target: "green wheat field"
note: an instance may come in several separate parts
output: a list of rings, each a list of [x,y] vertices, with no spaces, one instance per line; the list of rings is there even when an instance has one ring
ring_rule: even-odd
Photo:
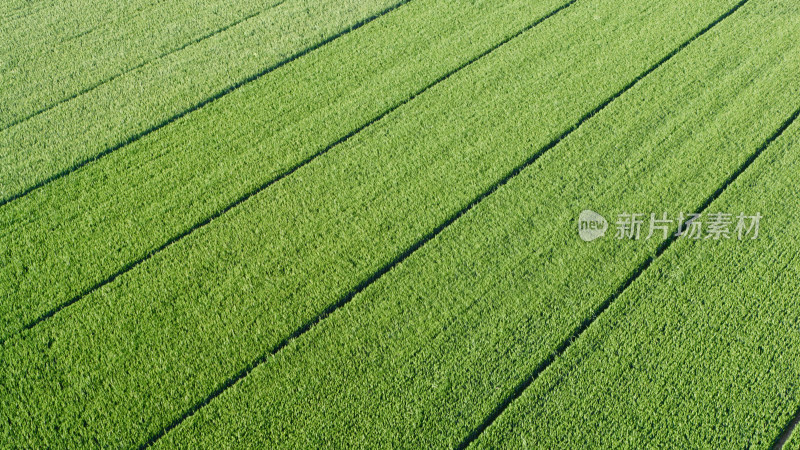
[[[271,0],[3,0],[0,6],[0,448],[710,448],[800,448],[800,297],[800,3],[796,0]]]

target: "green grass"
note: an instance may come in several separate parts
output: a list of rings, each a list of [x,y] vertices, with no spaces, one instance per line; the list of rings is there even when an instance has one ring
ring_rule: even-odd
[[[769,447],[798,411],[797,314],[796,177],[798,167],[800,56],[795,50],[800,8],[790,0],[545,0],[425,0],[346,3],[290,1],[0,132],[0,253],[0,441],[14,447],[397,447],[568,447],[673,445]],[[761,211],[765,216],[759,241],[580,241],[575,220],[584,208],[600,212],[613,223],[619,212]],[[3,26],[20,19],[41,23],[52,3],[37,0],[0,7]],[[65,22],[57,33],[76,32],[96,20],[112,31],[131,3],[120,10],[103,4],[90,16]],[[22,91],[9,97],[24,103],[43,93]]]
[[[720,198],[709,205],[707,211],[762,212],[765,216],[759,239],[750,242],[680,240],[664,253],[542,377],[481,437],[479,448],[518,448],[525,443],[532,447],[606,445],[624,442],[633,448],[653,442],[669,442],[681,447],[768,448],[795,414],[800,398],[797,380],[800,376],[800,313],[796,302],[800,295],[800,243],[792,237],[800,233],[797,217],[797,175],[800,171],[800,121],[796,121]],[[798,7],[792,6],[791,18],[792,30],[798,26]]]
[[[7,45],[3,45],[1,69],[5,76],[0,98],[4,106],[0,113],[0,130],[27,118],[64,100],[136,67],[175,51],[183,46],[253,14],[278,4],[281,0],[259,1],[251,0],[234,2],[224,6],[214,0],[179,0],[156,4],[151,0],[137,0],[112,9],[114,3],[84,0],[52,5],[0,27],[0,36]]]
[[[589,122],[341,310],[275,356],[165,437],[164,444],[210,445],[243,442],[265,444],[350,446],[362,442],[413,447],[445,447],[459,444],[599,306],[653,251],[656,243],[603,241],[588,246],[573,235],[576,213],[591,204],[601,211],[641,207],[645,210],[694,210],[746,160],[798,105],[796,97],[775,87],[788,78],[797,79],[798,58],[764,72],[764,67],[784,45],[798,18],[795,8],[782,10],[786,18],[757,19],[764,8],[746,8],[703,38]],[[528,443],[545,430],[537,418],[522,410],[518,419],[529,425]],[[605,441],[596,438],[568,443],[576,447],[624,442],[624,434]],[[554,421],[589,432],[603,433],[602,423],[583,428],[584,419]],[[554,429],[551,441],[541,440],[543,447],[561,446],[566,429]],[[742,91],[742,96],[721,106],[709,100]],[[766,39],[774,48],[747,51],[755,40]],[[755,23],[774,30],[767,36],[749,31]],[[525,436],[517,424],[508,427],[510,436]],[[710,90],[696,82],[703,79],[718,80]],[[621,342],[633,331],[624,326],[618,330]],[[709,142],[725,146],[728,154],[718,154]],[[554,401],[570,412],[576,402]],[[737,132],[722,136],[723,123]],[[520,448],[526,441],[514,440],[508,447]],[[780,111],[762,106],[783,105]],[[634,397],[637,389],[622,389]],[[620,178],[639,182],[619,184]],[[589,374],[597,364],[585,366]],[[618,130],[612,139],[607,130]],[[607,411],[618,411],[609,402]],[[775,413],[768,406],[761,413]],[[687,415],[695,410],[685,405]]]
[[[0,32],[10,45],[0,48],[0,54],[7,55],[17,53],[21,50],[37,49],[40,53],[66,40],[72,39],[93,31],[103,26],[125,20],[158,4],[158,0],[142,0],[123,2],[98,2],[90,3],[83,0],[47,1],[9,0],[0,5]]]
[[[790,450],[795,450],[800,448],[800,432],[796,428],[796,423],[795,428],[784,430],[784,432],[790,432],[785,443],[783,448]],[[797,420],[797,415],[795,415],[795,420]]]
[[[104,159],[9,204],[0,211],[0,241],[7,250],[2,256],[1,287],[9,299],[0,306],[0,338],[5,338],[52,309],[57,308],[204,221],[287,170],[344,137],[476,57],[496,43],[562,4],[555,0],[531,8],[521,0],[498,10],[488,3],[485,9],[466,10],[454,1],[431,16],[429,2],[412,3],[233,93]],[[397,34],[411,23],[420,24],[404,46],[396,45]],[[476,26],[483,40],[464,38],[458,23]],[[317,77],[317,66],[337,67],[324,80]],[[357,150],[348,159],[353,165],[362,160]],[[366,272],[349,275],[352,284]],[[303,242],[299,236],[291,236],[288,241]],[[582,111],[568,108],[574,118]],[[521,17],[511,23],[507,15]],[[65,241],[84,244],[64,246]],[[315,187],[326,189],[321,180]],[[436,65],[426,59],[435,56]],[[351,55],[343,62],[342,54]],[[643,59],[647,49],[640,49]],[[563,128],[569,117],[561,120]]]
[[[357,2],[344,2],[329,0],[315,2],[312,9],[305,0],[288,0],[278,6],[207,38],[110,79],[66,102],[0,132],[0,202],[5,202],[57,177],[68,173],[98,157],[113,151],[156,130],[227,92],[232,88],[310,49],[397,4],[401,0],[373,0]],[[2,93],[12,99],[16,94],[10,88]],[[34,93],[48,91],[35,88]],[[30,83],[20,78],[17,83]],[[97,44],[107,46],[102,39]],[[53,90],[62,85],[54,83]],[[48,57],[36,61],[49,61]]]

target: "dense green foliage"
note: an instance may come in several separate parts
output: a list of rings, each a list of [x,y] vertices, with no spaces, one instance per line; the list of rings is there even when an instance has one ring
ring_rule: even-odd
[[[163,443],[213,446],[225,442],[349,446],[362,442],[413,447],[441,447],[458,444],[531,373],[649,256],[657,242],[603,241],[588,245],[574,237],[574,215],[589,204],[601,211],[694,211],[745,162],[799,105],[796,95],[780,87],[800,82],[800,58],[796,55],[777,65],[774,56],[787,53],[798,17],[795,6],[781,8],[783,14],[763,16],[764,6],[743,9],[610,106],[393,271],[166,436]],[[617,426],[612,414],[631,414],[643,385],[617,387],[632,403],[618,408],[604,378],[596,391],[609,397],[581,398],[585,384],[574,388],[571,399],[557,397],[537,411],[521,410],[498,439],[513,437],[509,449],[535,443],[558,448],[572,432],[577,441],[566,441],[568,448],[627,442],[623,425],[615,435],[607,429]],[[707,428],[725,418],[713,415],[707,423],[690,421],[700,406],[715,411],[713,397],[702,404],[683,403],[683,427],[654,400],[648,411],[668,421],[653,429],[647,422],[631,420],[628,427],[640,427],[644,441],[673,442],[690,431],[718,433],[720,440],[758,431],[774,438],[798,401],[796,386],[783,397],[748,405],[768,425],[757,431],[748,416],[726,422],[729,430]],[[636,352],[657,328],[618,327],[607,352]],[[719,284],[728,287],[727,276],[743,269],[733,261],[758,251],[738,241],[728,241],[728,248],[740,246],[747,255],[733,253]],[[783,351],[776,333],[763,363],[748,369],[754,373],[768,366],[769,358]],[[800,368],[795,362],[794,371],[771,375],[775,383],[791,386]],[[583,366],[590,377],[613,355],[602,354]],[[773,273],[796,286],[785,293],[783,307],[788,309],[798,281],[789,274]],[[565,413],[543,427],[540,416],[556,406]],[[786,211],[794,211],[788,183],[778,194]],[[752,401],[742,391],[721,414],[733,414],[734,406]],[[658,367],[634,372],[643,384],[657,376]],[[688,447],[701,446],[707,435],[686,436]],[[676,384],[687,382],[678,364],[670,374]],[[704,335],[699,331],[697,344],[682,348],[688,355],[697,350]],[[652,304],[669,311],[670,299],[660,298]],[[788,182],[797,167],[791,164],[783,175]],[[782,331],[787,332],[798,319],[786,319]],[[787,264],[786,254],[778,253],[772,259]],[[740,208],[735,203],[719,205],[722,210]],[[771,44],[766,49],[752,45],[763,40]],[[695,270],[697,280],[704,280],[708,274]],[[693,322],[702,323],[705,317],[698,311]],[[713,86],[703,86],[701,80],[715,79]],[[760,206],[742,203],[745,212]],[[754,380],[740,380],[743,390]],[[641,340],[627,342],[636,331]],[[778,234],[763,240],[773,245]],[[748,353],[738,353],[743,365]],[[782,404],[781,417],[772,417]],[[658,393],[669,399],[670,389]],[[670,355],[671,346],[658,354]],[[775,319],[764,311],[763,320]],[[580,441],[581,431],[591,437]],[[708,298],[722,298],[717,291]]]
[[[37,0],[0,6],[0,28],[32,53],[76,45],[28,80],[2,81],[2,95],[19,102],[1,120],[64,97],[92,80],[114,79],[0,132],[0,202],[0,219],[0,442],[19,447],[331,447],[544,447],[639,446],[667,442],[688,446],[770,446],[800,407],[798,282],[796,200],[800,139],[800,55],[795,50],[800,8],[790,0],[506,0],[413,0],[244,2],[232,7],[208,0],[195,7],[196,24],[174,12],[188,6],[135,0],[116,8],[69,0],[60,12],[54,3]],[[765,218],[759,241],[614,240],[614,216],[622,212],[761,212]],[[586,244],[576,236],[576,218],[583,209],[594,209],[612,222],[607,238]],[[114,43],[138,48],[90,71]],[[161,20],[179,28],[144,40],[140,30]],[[37,85],[61,76],[70,79],[39,92]],[[29,40],[11,24],[31,23]]]
[[[367,0],[344,2],[332,0],[288,0],[278,6],[190,45],[184,41],[179,50],[124,73],[89,91],[0,133],[0,200],[5,200],[25,192],[29,189],[148,133],[203,103],[223,94],[229,89],[348,30],[355,25],[399,4],[402,0]],[[25,78],[17,74],[18,83],[22,83]]]
[[[91,0],[72,0],[22,8],[13,18],[5,19],[0,27],[0,39],[4,44],[0,53],[4,75],[3,88],[0,92],[0,130],[27,118],[64,100],[142,64],[155,60],[232,23],[280,3],[280,0],[259,1],[251,0],[232,2],[222,7],[217,0],[181,0],[165,2],[138,0],[123,2],[121,7],[111,2],[99,2]]]
[[[768,448],[796,413],[800,392],[796,379],[800,379],[800,309],[796,308],[800,292],[800,242],[792,237],[800,233],[797,217],[797,175],[800,171],[800,124],[799,120],[706,210],[763,212],[765,221],[758,240],[740,242],[736,240],[706,241],[680,240],[637,280],[579,340],[482,436],[480,448],[518,448],[522,445],[583,447],[588,445],[611,446],[621,442],[632,447],[642,447],[651,442],[668,442],[683,448]],[[798,29],[798,12],[793,5],[791,29]]]
[[[532,7],[520,0],[498,10],[488,3],[485,9],[464,9],[458,1],[436,8],[436,14],[430,14],[430,0],[412,3],[230,94],[162,130],[0,209],[0,244],[8,250],[1,255],[0,288],[9,297],[0,307],[0,338],[4,338],[47,311],[66,302],[209,217],[310,156],[322,150],[445,75],[478,56],[484,50],[558,6],[561,0],[552,0]],[[310,188],[329,191],[329,185],[356,181],[338,172],[322,174],[331,181],[312,182]],[[582,110],[568,105],[556,125],[563,128],[581,114]],[[397,44],[398,35],[410,23],[418,24],[403,46]],[[356,150],[338,149],[353,164],[360,164],[364,157]],[[244,246],[263,251],[264,235],[251,237]],[[269,220],[292,220],[282,216],[300,211],[287,203],[281,215],[269,214]],[[463,24],[471,24],[482,39],[463,38]],[[305,201],[285,187],[286,202]],[[348,274],[350,285],[365,276],[361,266],[361,272]],[[303,242],[298,229],[284,241]],[[611,89],[584,100],[584,105],[597,101]],[[324,78],[318,76],[318,67],[331,67]],[[313,197],[316,204],[325,205],[328,199]],[[641,59],[648,58],[646,48],[638,49]],[[306,261],[324,269],[322,261]],[[540,100],[539,108],[544,111],[549,105]],[[508,14],[522,17],[509,22]],[[642,67],[630,67],[630,76]],[[286,225],[269,229],[274,234]],[[385,249],[380,257],[393,257]],[[551,136],[560,129],[552,126]],[[299,283],[303,280],[285,273]],[[426,109],[429,101],[416,109]],[[273,193],[261,197],[275,199]],[[269,260],[264,264],[284,264]],[[584,70],[583,79],[591,77]]]

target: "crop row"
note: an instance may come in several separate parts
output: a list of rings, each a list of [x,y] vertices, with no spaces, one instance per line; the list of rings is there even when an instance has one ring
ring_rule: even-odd
[[[367,442],[374,446],[445,447],[463,444],[535,374],[630,278],[654,254],[661,240],[620,241],[610,238],[587,244],[576,237],[576,218],[581,209],[592,208],[610,218],[618,211],[698,211],[796,115],[799,101],[790,88],[800,82],[800,56],[790,52],[799,14],[790,1],[752,1],[621,97],[342,308],[269,359],[166,435],[162,444],[215,445],[222,443],[349,446]],[[742,251],[712,267],[722,267],[714,284],[741,291],[732,311],[722,304],[712,306],[720,311],[752,313],[761,297],[779,297],[782,309],[758,313],[760,319],[745,329],[761,328],[761,335],[734,331],[749,318],[746,313],[729,328],[693,331],[707,320],[702,309],[721,294],[712,291],[695,310],[667,313],[673,305],[665,295],[650,301],[655,311],[630,324],[624,319],[632,307],[617,310],[624,323],[610,325],[614,338],[581,370],[565,395],[553,395],[535,411],[514,406],[510,420],[484,444],[491,444],[559,446],[574,431],[573,446],[599,442],[612,446],[639,437],[641,442],[681,442],[690,447],[702,446],[710,435],[735,442],[744,434],[775,437],[797,404],[796,392],[769,398],[792,385],[798,370],[769,374],[770,360],[793,364],[791,354],[782,357],[781,333],[774,333],[757,352],[770,321],[791,309],[792,294],[797,291],[796,268],[780,270],[792,259],[790,247],[758,260],[762,270],[785,281],[784,295],[760,282],[758,271],[747,275],[748,284],[725,281],[747,269],[735,263],[761,251],[749,241],[729,240],[728,247],[741,246]],[[778,229],[791,218],[794,163],[781,173],[781,188],[767,198],[780,199]],[[708,274],[675,263],[676,280],[658,289],[669,294],[685,276],[695,280],[695,290],[708,281]],[[722,339],[716,350],[730,349],[730,365],[713,366],[716,353],[703,351],[705,339]],[[750,203],[714,203],[711,211],[760,209],[758,190]],[[672,316],[673,341],[648,339],[659,336],[659,316]],[[777,162],[767,158],[760,173],[733,183],[745,191]],[[746,369],[749,352],[731,345],[745,338],[760,362]],[[738,391],[722,405],[742,407],[724,409],[716,403],[735,382]],[[779,328],[796,340],[796,319],[789,318]],[[659,365],[674,352],[688,355],[699,352],[695,360],[672,359],[670,364]],[[653,282],[635,289],[644,295],[658,288]],[[766,247],[775,245],[779,235],[763,236]],[[623,373],[630,377],[610,386],[603,384]],[[736,370],[748,370],[754,375],[738,380]],[[694,345],[679,340],[690,329]],[[761,285],[762,295],[741,294]],[[754,402],[748,388],[762,390]],[[697,297],[687,288],[685,304]],[[617,425],[614,414],[631,419]],[[675,389],[659,390],[668,380]],[[662,272],[653,266],[647,278]],[[671,396],[684,383],[683,395]],[[673,410],[669,401],[683,401]],[[711,240],[693,244],[715,246]],[[584,387],[593,395],[582,399]]]
[[[682,447],[732,447],[770,448],[800,407],[800,331],[800,310],[796,307],[800,292],[800,245],[795,238],[800,231],[797,215],[797,175],[800,171],[800,120],[796,122],[734,183],[706,210],[759,212],[764,215],[758,240],[703,241],[679,240],[656,261],[560,359],[532,385],[478,441],[480,448],[517,448],[524,443],[535,446],[612,446],[622,442],[634,448],[654,442],[669,442]],[[773,14],[791,14],[794,30],[800,23],[797,9],[781,9]]]
[[[164,2],[154,5],[152,1],[138,0],[119,9],[124,15],[113,20],[104,19],[110,14],[115,2],[99,2],[82,0],[62,8],[55,6],[46,9],[45,15],[35,14],[1,28],[5,43],[2,55],[4,78],[0,101],[4,106],[0,112],[0,129],[4,129],[35,114],[130,70],[178,50],[188,43],[213,35],[215,31],[277,4],[282,0],[271,0],[267,3],[255,0],[248,0],[227,4],[222,9],[216,0],[183,0]],[[61,33],[51,31],[63,27],[83,30],[60,41],[56,36]],[[74,24],[63,16],[80,19]]]
[[[795,98],[773,85],[798,76],[794,59],[771,67],[775,55],[791,45],[786,29],[766,27],[779,43],[757,52],[738,40],[751,36],[764,7],[741,10],[706,34],[702,32],[737,5],[733,1],[672,3],[616,1],[580,1],[432,88],[338,146],[34,328],[7,340],[2,349],[4,431],[15,439],[79,441],[95,437],[109,444],[141,443],[187,415],[259,360],[265,362],[166,436],[187,439],[268,438],[301,444],[363,438],[367,429],[375,440],[458,443],[537,361],[542,358],[602,301],[602,291],[611,292],[652,249],[653,244],[590,247],[576,243],[572,213],[589,202],[604,212],[611,206],[665,206],[664,202],[696,204],[767,137]],[[602,111],[347,304],[271,358],[264,358],[288,336],[419,242],[554,140],[569,132],[589,110],[609,103]],[[220,166],[201,159],[219,143],[232,141],[223,129],[209,128],[206,137],[212,145],[193,155],[206,172]],[[228,118],[219,101],[186,119],[202,118],[201,111]],[[231,173],[240,176],[259,161],[241,159]],[[706,144],[722,139],[731,149],[719,156]],[[163,171],[165,159],[180,150],[176,145],[154,159]],[[329,45],[285,68],[324,56]],[[256,120],[245,99],[238,99],[239,111]],[[405,8],[374,23],[390,26]],[[359,49],[379,40],[383,33],[361,40]],[[661,67],[620,96],[654,65]],[[159,184],[181,174],[169,169]],[[730,135],[719,133],[722,122],[732,126]],[[709,91],[702,81],[719,80]],[[198,133],[185,133],[181,145]],[[662,59],[684,49],[662,66]],[[769,115],[755,103],[769,104]],[[94,177],[111,183],[118,177]],[[216,429],[202,428],[211,419]]]
[[[230,207],[304,161],[366,125],[466,63],[558,6],[564,0],[551,0],[533,5],[522,1],[508,2],[501,8],[490,1],[472,9],[457,1],[432,9],[430,0],[412,3],[354,33],[346,35],[150,135],[47,186],[0,208],[0,241],[6,250],[0,270],[0,288],[9,298],[0,308],[0,339],[78,297]],[[330,67],[322,78],[319,67]],[[417,28],[407,33],[409,23]]]
[[[7,56],[24,53],[42,54],[51,49],[57,49],[59,44],[115,25],[125,27],[127,22],[157,5],[159,0],[135,0],[122,3],[107,1],[86,2],[86,0],[42,1],[10,0],[0,5],[0,34],[8,45],[0,48],[0,55]],[[7,64],[11,62],[4,59],[1,64]]]
[[[227,93],[233,88],[343,33],[398,4],[397,0],[375,0],[356,2],[319,1],[311,8],[306,0],[291,0],[187,47],[120,75],[26,121],[0,132],[0,205],[110,152],[115,151]],[[25,92],[14,94],[10,88],[7,93],[14,105],[21,99],[32,100],[30,86]],[[101,39],[102,46],[113,47]]]

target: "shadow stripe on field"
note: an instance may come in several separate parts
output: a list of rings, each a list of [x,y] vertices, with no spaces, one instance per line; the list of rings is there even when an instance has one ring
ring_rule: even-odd
[[[348,34],[412,1],[413,0],[402,0],[367,18],[361,20],[347,28],[276,63],[244,79],[229,86],[160,122],[119,142],[92,156],[84,159],[61,171],[27,188],[0,201],[0,207],[25,196],[57,180],[69,175],[87,165],[121,149],[153,133],[202,108],[284,66],[316,50],[339,38]]]
[[[70,101],[88,93],[127,74],[158,61],[226,31],[261,14],[279,6],[288,0],[281,0],[263,9],[247,15],[211,32],[195,38],[183,44],[124,70],[102,80],[78,91],[73,94],[56,101],[8,124],[0,129],[1,132],[34,118]],[[97,26],[69,38],[63,41],[75,39],[92,32],[101,26]]]
[[[438,78],[432,82],[358,127],[321,150],[307,157],[281,173],[252,190],[242,195],[226,206],[203,219],[140,258],[125,265],[116,272],[67,301],[49,310],[25,325],[20,330],[0,341],[0,345],[15,335],[33,328],[56,314],[62,310],[76,303],[93,292],[112,282],[120,276],[130,271],[170,246],[202,228],[249,199],[302,168],[339,145],[345,142],[401,107],[457,73],[487,56],[504,45],[528,31],[577,2],[579,0],[571,0],[509,36],[486,50]],[[370,280],[376,279],[383,273],[377,272]],[[315,319],[312,324],[319,320]]]
[[[525,379],[514,388],[511,395],[506,398],[498,406],[457,448],[465,449],[474,441],[517,399],[521,396],[528,387],[593,324],[659,257],[663,255],[666,251],[679,237],[672,233],[657,249],[655,255],[644,261],[617,289],[613,294],[609,297],[565,339],[549,357],[544,361]],[[701,214],[732,184],[743,174],[764,151],[789,128],[800,115],[799,108],[752,154],[746,160],[723,184],[696,209],[695,214]],[[791,435],[792,429],[800,420],[800,410],[798,416],[793,419],[782,434],[776,439],[776,448],[781,448]],[[685,229],[688,221],[681,224],[679,229]]]
[[[231,387],[246,377],[257,367],[282,350],[294,339],[300,337],[337,310],[350,302],[353,298],[437,236],[464,215],[535,162],[544,154],[569,136],[582,125],[636,85],[691,44],[746,4],[750,0],[742,0],[700,31],[685,41],[634,79],[620,90],[602,102],[595,108],[581,117],[574,125],[536,152],[521,164],[516,167],[433,230],[425,235],[345,295],[337,302],[329,306],[321,313],[297,329],[269,351],[254,361],[234,376],[228,379],[206,398],[192,407],[178,419],[145,443],[141,448],[149,447],[204,407]],[[459,448],[464,448],[470,444],[531,382],[520,384],[524,386],[504,403],[485,421],[462,442]],[[791,119],[784,123],[780,130],[741,167],[712,197],[704,203],[703,209],[728,185],[751,164],[762,151],[788,127],[800,111],[798,111]],[[634,275],[614,294],[613,299],[635,280]],[[541,19],[539,23],[575,2],[574,0]],[[648,261],[637,269],[638,274],[643,272],[652,261]],[[586,319],[581,327],[581,331],[591,325],[592,319]],[[553,354],[543,365],[548,365],[561,351]],[[669,246],[662,244],[658,256]],[[567,340],[565,349],[572,340]],[[530,29],[537,24],[525,28]],[[522,34],[525,30],[514,36]]]

